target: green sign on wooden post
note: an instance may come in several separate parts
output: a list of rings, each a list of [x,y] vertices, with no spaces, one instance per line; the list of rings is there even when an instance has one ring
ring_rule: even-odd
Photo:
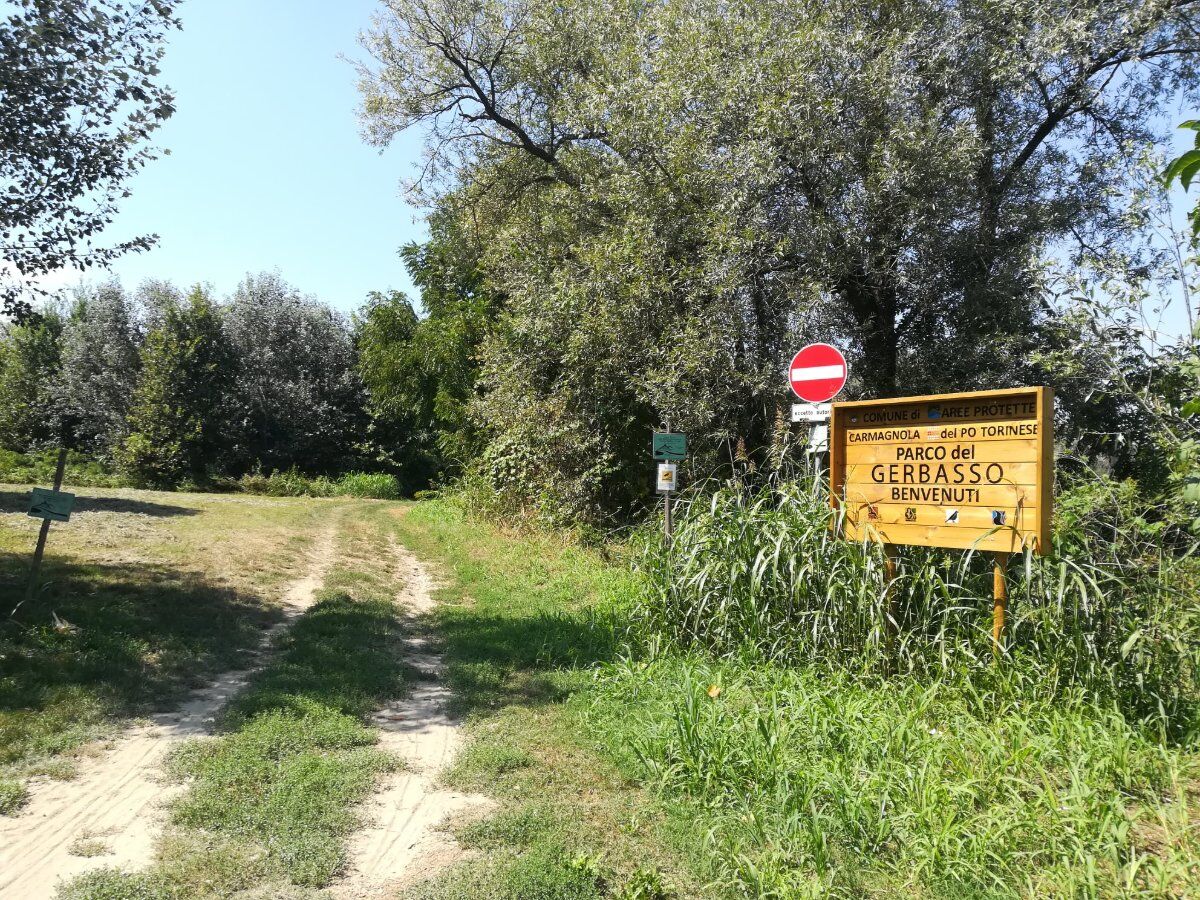
[[[74,494],[65,492],[34,488],[32,492],[31,504],[28,513],[30,517],[63,522],[68,522],[72,511],[75,498]]]
[[[658,461],[681,461],[686,458],[687,440],[686,435],[682,433],[662,432],[654,432],[652,442],[653,458]]]
[[[42,520],[30,572],[30,577],[24,602],[28,604],[33,598],[38,580],[40,568],[52,520],[68,521],[74,502],[74,495],[61,491],[67,458],[67,450],[64,445],[59,451],[52,491],[39,488],[33,490],[29,515]]]

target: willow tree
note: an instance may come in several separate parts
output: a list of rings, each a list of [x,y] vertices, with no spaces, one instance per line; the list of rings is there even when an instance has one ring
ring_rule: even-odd
[[[128,195],[127,181],[158,153],[148,141],[174,110],[174,95],[159,80],[166,35],[180,24],[175,12],[179,0],[11,0],[0,13],[0,311],[22,315],[30,311],[31,282],[58,269],[101,267],[123,254],[148,249],[156,239],[150,234],[107,245],[98,242],[101,232],[112,222],[120,201]]]
[[[581,502],[632,500],[647,426],[670,417],[711,447],[739,435],[762,447],[779,411],[786,353],[808,335],[837,340],[853,354],[858,391],[879,395],[945,387],[982,387],[1021,377],[1025,351],[1040,338],[1039,270],[1048,251],[1127,239],[1120,198],[1136,149],[1154,140],[1157,115],[1167,100],[1196,91],[1197,14],[1192,0],[1093,0],[1089,2],[802,0],[766,4],[735,0],[647,0],[635,3],[522,0],[389,0],[365,41],[377,63],[363,69],[363,116],[368,137],[381,145],[412,125],[424,125],[429,159],[420,185],[430,202],[455,211],[485,249],[483,268],[506,301],[504,324],[483,351],[487,399],[480,409],[499,436],[537,447],[535,479],[588,484]]]

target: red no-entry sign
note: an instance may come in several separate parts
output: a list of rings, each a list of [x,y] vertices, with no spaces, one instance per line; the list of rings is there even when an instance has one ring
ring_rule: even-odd
[[[837,348],[825,343],[815,343],[805,347],[795,355],[790,365],[789,376],[791,388],[800,399],[812,403],[824,403],[829,401],[841,391],[847,379],[848,369],[845,358]]]

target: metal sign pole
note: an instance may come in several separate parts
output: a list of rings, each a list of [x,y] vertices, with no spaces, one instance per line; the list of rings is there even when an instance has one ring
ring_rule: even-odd
[[[51,519],[43,518],[32,564],[30,578],[24,602],[28,603],[32,600],[36,587],[41,564],[51,524]],[[53,489],[56,494],[61,490],[67,456],[67,450],[64,446],[59,451]]]
[[[668,490],[664,492],[664,525],[666,542],[669,547],[672,541],[672,523],[671,519],[672,511],[672,491]],[[671,431],[670,421],[667,420],[665,424],[665,431],[670,434]]]

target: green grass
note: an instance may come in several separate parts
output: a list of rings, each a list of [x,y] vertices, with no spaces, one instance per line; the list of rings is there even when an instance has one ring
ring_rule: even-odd
[[[801,481],[775,481],[757,490],[733,483],[680,508],[674,542],[668,547],[653,535],[640,564],[648,586],[640,613],[648,638],[726,658],[746,655],[800,665],[815,661],[869,679],[893,671],[930,681],[965,680],[977,689],[1068,703],[1079,692],[1181,742],[1200,738],[1200,561],[1191,552],[1191,538],[1150,520],[1152,511],[1139,507],[1134,484],[1086,483],[1061,496],[1054,557],[1017,557],[1008,568],[1010,602],[1005,667],[995,668],[991,631],[993,581],[990,555],[903,547],[894,593],[899,621],[890,629],[882,553],[877,546],[848,543],[835,536],[823,485]]]
[[[395,476],[381,473],[350,472],[333,479],[323,476],[312,477],[306,476],[294,470],[273,472],[269,475],[249,474],[230,484],[241,492],[274,496],[306,497],[349,497],[390,500],[399,499],[401,495],[399,483]]]
[[[454,869],[435,884],[424,884],[409,894],[413,900],[557,900],[598,900],[607,894],[605,881],[596,862],[587,856],[572,856],[561,846],[550,844],[538,844],[519,853],[501,851],[492,853],[485,859],[471,861]]]
[[[27,801],[28,791],[24,784],[14,779],[5,778],[0,780],[0,816],[16,812]]]
[[[707,823],[711,879],[731,895],[768,896],[1077,897],[1121,895],[1158,896],[1200,884],[1192,786],[1198,768],[1191,752],[1164,746],[1119,716],[1085,702],[1027,703],[909,677],[874,683],[815,667],[790,668],[667,656],[652,662],[612,665],[583,704],[589,725],[632,777],[649,781],[664,800],[682,803],[681,812]]]
[[[459,841],[478,854],[408,892],[421,900],[661,900],[666,897],[1025,898],[1185,897],[1200,894],[1200,763],[1195,744],[1194,563],[1147,523],[1130,523],[1095,497],[1078,501],[1087,523],[1060,520],[1064,545],[1091,555],[1086,566],[1066,556],[1016,575],[1013,642],[998,664],[987,646],[983,574],[940,554],[907,554],[901,580],[905,608],[895,643],[870,618],[882,610],[871,550],[830,544],[816,507],[787,494],[780,498],[724,497],[682,516],[673,548],[650,543],[637,574],[617,547],[594,552],[548,536],[507,531],[467,517],[454,503],[363,504],[348,521],[340,563],[317,606],[296,623],[277,656],[230,709],[221,738],[185,747],[172,762],[176,774],[192,779],[152,872],[134,877],[103,871],[75,883],[62,895],[74,899],[310,895],[337,871],[356,806],[392,761],[375,751],[364,715],[404,687],[388,547],[392,535],[432,564],[442,584],[435,614],[459,711],[467,716],[468,744],[444,778],[454,790],[487,793],[497,804],[484,817],[452,824]]]
[[[1012,607],[1005,651],[996,659],[989,634],[991,581],[986,560],[938,551],[906,550],[895,589],[899,612],[894,634],[884,625],[887,603],[878,548],[844,543],[832,536],[825,498],[809,483],[774,482],[756,490],[732,484],[681,509],[673,545],[650,539],[642,563],[647,599],[639,614],[645,656],[609,667],[583,705],[590,726],[627,772],[708,825],[709,879],[717,891],[756,896],[1081,897],[1190,895],[1200,888],[1196,793],[1200,641],[1195,560],[1182,537],[1138,505],[1131,486],[1100,482],[1077,486],[1061,497],[1054,558],[1025,558],[1009,572]]]
[[[443,581],[435,623],[445,641],[448,675],[461,711],[468,715],[468,744],[445,778],[454,789],[486,793],[497,800],[500,807],[485,820],[462,824],[455,830],[460,842],[484,854],[415,889],[412,897],[446,900],[461,898],[526,898],[659,897],[653,890],[661,867],[672,884],[692,886],[683,859],[689,851],[672,845],[675,836],[662,829],[664,816],[582,727],[582,719],[571,698],[590,696],[600,666],[616,659],[635,584],[627,566],[549,536],[507,532],[468,517],[454,504],[437,501],[413,505],[397,524],[400,540],[432,564]]]
[[[0,620],[0,775],[70,774],[62,755],[108,731],[113,722],[146,713],[175,701],[208,674],[237,667],[277,614],[262,605],[260,598],[158,565],[132,567],[56,559],[47,563],[45,589]],[[27,560],[15,554],[0,553],[0,596],[21,599]],[[0,812],[12,806],[0,801]]]
[[[23,454],[0,448],[0,483],[19,484],[52,484],[57,466],[58,451],[51,449]],[[72,451],[68,455],[65,471],[65,483],[77,487],[119,487],[126,485],[126,480],[109,467],[88,456]]]
[[[1072,536],[1093,549],[1095,570],[1067,567],[1066,587],[1038,601],[1045,582],[1020,580],[1011,655],[997,666],[986,643],[986,603],[962,603],[979,584],[934,555],[906,558],[906,616],[895,648],[869,619],[879,587],[852,566],[874,564],[868,549],[828,545],[826,524],[782,539],[795,522],[775,507],[739,510],[731,537],[685,518],[672,552],[678,583],[644,567],[641,585],[622,564],[547,538],[501,531],[440,502],[415,506],[400,525],[403,540],[442,564],[449,576],[440,615],[463,708],[471,713],[471,743],[447,776],[452,787],[489,793],[501,803],[492,817],[458,827],[458,840],[484,854],[417,891],[419,898],[524,897],[519,865],[543,879],[529,896],[566,896],[578,887],[566,862],[592,859],[597,878],[582,889],[603,896],[697,896],[963,898],[1188,896],[1200,890],[1199,768],[1188,725],[1193,705],[1187,558],[1134,556],[1147,546],[1128,534],[1103,557],[1095,533]],[[1124,668],[1101,678],[1097,662],[1079,657],[1088,641],[1100,660],[1125,660]],[[846,621],[805,594],[843,602]],[[677,643],[670,614],[692,626]],[[867,583],[861,605],[851,600],[854,578]],[[1113,524],[1093,499],[1091,524]],[[1128,694],[1141,671],[1143,696]],[[1121,635],[1092,632],[1121,624]]]
[[[19,812],[24,781],[33,776],[72,778],[79,746],[113,733],[134,718],[176,705],[189,690],[208,682],[215,673],[244,667],[266,628],[279,620],[278,590],[295,576],[316,531],[342,512],[343,504],[98,489],[80,490],[71,522],[52,526],[38,590],[30,602],[24,602],[30,556],[39,524],[25,515],[28,496],[24,489],[0,487],[0,651],[0,814]]]

